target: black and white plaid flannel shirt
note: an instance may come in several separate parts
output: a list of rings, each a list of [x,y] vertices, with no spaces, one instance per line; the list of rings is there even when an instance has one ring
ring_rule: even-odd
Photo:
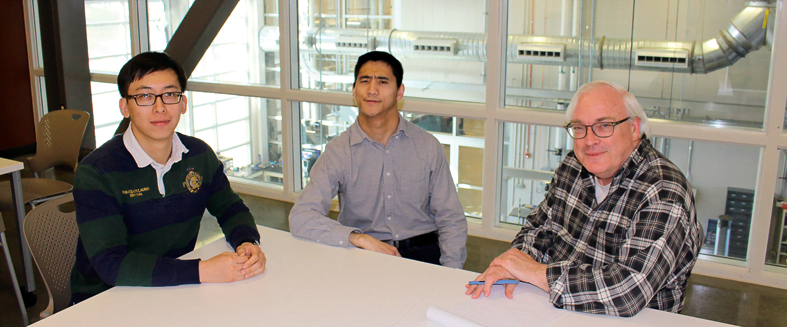
[[[684,175],[675,165],[654,149],[648,140],[644,139],[626,161],[611,183],[608,195],[600,204],[596,201],[593,175],[583,168],[571,151],[556,171],[546,197],[528,217],[525,224],[512,243],[512,247],[529,254],[537,261],[548,265],[547,276],[550,292],[550,302],[557,307],[575,311],[621,316],[633,316],[645,307],[680,313],[689,275],[697,259],[702,242],[701,227],[696,219],[696,212],[690,186]]]

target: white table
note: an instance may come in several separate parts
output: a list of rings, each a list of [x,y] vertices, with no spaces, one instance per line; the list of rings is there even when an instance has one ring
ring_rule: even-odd
[[[480,324],[488,326],[546,326],[551,327],[602,326],[606,327],[657,326],[677,326],[708,327],[731,326],[722,323],[646,308],[633,317],[629,318],[580,313],[554,308],[548,301],[548,294],[533,285],[521,283],[514,291],[513,299],[505,298],[503,286],[494,286],[492,294],[488,297],[482,296],[475,300],[464,294],[466,283],[477,277],[478,273],[457,269],[441,282],[424,298],[420,301],[393,326],[404,327],[439,327],[442,326],[427,319],[426,314],[429,307],[435,306]]]
[[[548,294],[534,286],[527,284],[520,284],[515,290],[513,299],[505,298],[503,286],[494,286],[492,294],[488,297],[481,296],[476,300],[464,294],[466,284],[477,277],[479,273],[456,269],[439,284],[424,298],[415,305],[395,326],[441,326],[425,318],[426,313],[430,306],[435,306],[480,324],[491,326],[543,326],[567,311],[554,308],[548,301]]]
[[[24,163],[3,158],[0,158],[0,175],[11,173],[11,190],[13,202],[13,207],[16,214],[19,235],[21,256],[23,263],[22,267],[25,274],[27,292],[32,293],[35,289],[35,282],[33,268],[32,257],[26,240],[24,236],[23,225],[25,214],[25,209],[23,201],[23,191],[21,183],[21,176],[20,172],[24,167]]]
[[[262,248],[267,258],[266,272],[245,281],[222,284],[206,284],[159,288],[131,287],[117,287],[36,323],[36,327],[53,326],[303,326],[391,326],[406,312],[452,271],[452,269],[356,249],[340,248],[295,238],[289,233],[260,226]],[[226,242],[222,239],[193,251],[186,258],[209,258],[223,251],[232,251]]]
[[[425,312],[430,305],[439,305],[447,309],[478,304],[478,308],[500,299],[502,292],[485,299],[473,300],[464,295],[464,285],[478,274],[472,272],[448,268],[357,249],[338,248],[296,238],[285,232],[259,226],[262,248],[268,260],[265,272],[248,280],[232,283],[191,285],[156,288],[132,287],[116,287],[39,322],[35,326],[239,326],[437,326],[426,318]],[[527,316],[536,311],[556,317],[550,325],[570,313],[553,307],[547,303],[545,293],[529,285],[517,287],[514,300],[507,300],[501,305],[518,308],[519,314]],[[661,321],[690,322],[695,326],[714,326],[713,322],[672,314],[647,310],[634,318],[608,318],[627,326],[647,326],[649,314],[657,314]],[[183,257],[207,259],[223,251],[232,251],[222,238]]]

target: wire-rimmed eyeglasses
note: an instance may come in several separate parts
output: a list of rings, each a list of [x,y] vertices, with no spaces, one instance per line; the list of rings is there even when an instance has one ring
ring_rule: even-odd
[[[165,104],[177,104],[181,102],[183,93],[181,92],[164,92],[166,93],[159,94],[147,93],[127,96],[127,98],[133,98],[138,106],[151,106],[155,104],[157,98],[161,98],[162,102]]]
[[[590,125],[586,125],[574,123],[570,123],[564,127],[570,136],[574,139],[584,139],[587,135],[588,128],[592,129],[593,133],[600,138],[605,138],[609,137],[613,135],[615,126],[616,126],[632,118],[631,116],[616,122],[601,122]]]

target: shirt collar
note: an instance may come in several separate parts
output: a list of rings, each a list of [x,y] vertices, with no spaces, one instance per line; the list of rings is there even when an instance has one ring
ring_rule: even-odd
[[[639,165],[645,158],[646,153],[647,149],[651,146],[649,139],[642,137],[638,145],[632,152],[627,160],[623,164],[616,177],[621,176],[631,167],[636,169]]]
[[[138,168],[142,168],[151,165],[160,165],[145,152],[134,135],[134,134],[130,124],[123,136],[123,141],[126,148],[132,156],[137,164]],[[174,133],[173,138],[172,153],[166,165],[181,161],[183,153],[188,153],[189,150],[185,147],[179,138],[178,134]]]
[[[357,119],[349,128],[350,134],[350,145],[355,145],[362,142],[364,139],[368,139],[370,141],[374,141],[361,129]],[[409,136],[409,128],[411,123],[403,118],[401,114],[399,114],[399,123],[397,128],[397,132],[392,135],[397,135],[401,133],[405,135]]]

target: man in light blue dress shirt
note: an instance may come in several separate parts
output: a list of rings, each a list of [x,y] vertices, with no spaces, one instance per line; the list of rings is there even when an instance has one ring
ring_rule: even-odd
[[[290,213],[289,224],[293,235],[335,246],[347,247],[351,245],[368,250],[461,269],[466,259],[467,222],[451,175],[443,148],[436,138],[416,125],[402,118],[396,104],[404,95],[403,70],[400,62],[389,53],[373,51],[359,57],[355,68],[354,97],[359,109],[357,120],[351,127],[329,143],[310,171],[310,182],[303,190]],[[338,221],[327,217],[333,198],[339,194],[340,212]]]

